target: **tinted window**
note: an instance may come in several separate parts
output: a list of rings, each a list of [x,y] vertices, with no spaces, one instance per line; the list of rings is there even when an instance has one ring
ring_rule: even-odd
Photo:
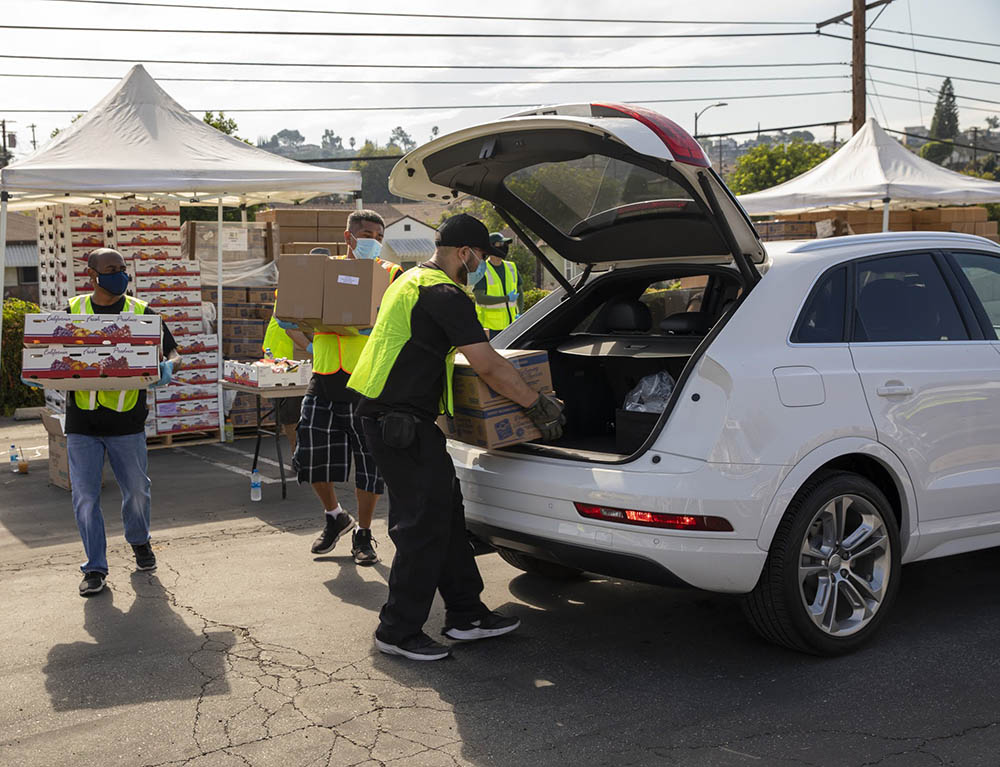
[[[825,275],[815,287],[799,318],[792,340],[796,343],[827,343],[842,342],[844,338],[844,327],[846,296],[847,272],[846,268],[841,267]]]
[[[856,307],[854,341],[882,342],[964,340],[969,338],[958,309],[945,281],[931,254],[909,254],[861,261],[857,262]]]
[[[968,279],[974,291],[982,303],[990,322],[993,327],[995,336],[1000,336],[1000,258],[984,254],[968,253],[955,253],[954,257]]]

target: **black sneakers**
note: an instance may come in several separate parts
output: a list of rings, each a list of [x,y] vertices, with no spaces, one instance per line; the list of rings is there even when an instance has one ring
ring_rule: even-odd
[[[352,554],[356,564],[368,566],[373,565],[379,561],[379,558],[372,546],[378,544],[372,537],[371,529],[359,528],[352,533]]]
[[[150,544],[148,542],[138,545],[131,545],[135,556],[137,569],[141,571],[148,571],[155,570],[157,566],[155,554],[153,552]]]
[[[93,571],[85,573],[82,581],[79,586],[79,592],[81,596],[86,596],[99,593],[105,588],[105,583],[106,577],[102,572]]]
[[[495,612],[491,612],[481,618],[464,623],[447,626],[442,630],[442,634],[450,639],[465,641],[494,637],[509,633],[517,629],[520,625],[520,620],[515,617],[507,617]]]
[[[413,660],[424,661],[432,661],[444,659],[450,655],[451,651],[448,647],[438,643],[422,632],[395,644],[388,643],[375,636],[375,645],[378,650],[385,654],[402,656]]]
[[[356,521],[347,513],[343,511],[336,515],[325,514],[326,519],[324,531],[312,544],[311,550],[312,554],[325,554],[331,551],[342,536],[355,527]]]

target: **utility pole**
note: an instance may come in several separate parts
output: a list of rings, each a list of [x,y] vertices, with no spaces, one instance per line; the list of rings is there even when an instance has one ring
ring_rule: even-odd
[[[33,123],[28,126],[32,132],[32,146],[33,150],[37,149],[36,135],[35,132],[37,125]]]
[[[977,169],[977,148],[978,128],[976,127],[971,128],[973,136],[972,141],[972,158],[973,170]]]
[[[891,3],[894,0],[875,0],[866,5],[865,0],[852,0],[852,12],[844,13],[816,24],[817,31],[828,25],[838,23],[851,17],[852,35],[852,131],[854,134],[862,128],[866,120],[866,71],[865,67],[866,13],[873,8]]]
[[[0,132],[2,132],[2,150],[3,154],[1,167],[6,167],[9,162],[7,143],[6,120],[0,120]]]
[[[836,151],[837,149],[837,123],[834,123],[833,128],[833,150]]]

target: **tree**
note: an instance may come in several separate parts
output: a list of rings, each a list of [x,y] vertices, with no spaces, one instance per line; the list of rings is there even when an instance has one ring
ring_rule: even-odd
[[[739,158],[727,182],[735,194],[745,194],[768,188],[798,176],[823,161],[831,155],[831,150],[823,145],[796,140],[786,144],[758,145]]]
[[[51,131],[50,138],[54,138],[60,133],[62,129],[56,128]],[[71,124],[79,120],[83,115],[83,113],[77,113],[71,120]]]
[[[277,140],[278,144],[282,147],[294,148],[304,143],[305,137],[296,129],[283,129],[277,133],[272,138]]]
[[[954,149],[951,143],[946,142],[930,141],[922,146],[919,151],[919,156],[936,164],[940,165],[944,165],[952,155]]]
[[[203,117],[203,122],[215,128],[225,134],[245,143],[250,144],[248,140],[242,138],[235,134],[239,127],[233,118],[227,118],[221,110],[217,116],[211,111],[206,111]]]
[[[416,143],[412,138],[400,125],[392,130],[389,139],[390,143],[402,148],[403,151],[408,152],[416,147]]]
[[[331,129],[325,129],[321,139],[321,147],[331,153],[339,153],[344,151],[342,138]]]
[[[946,77],[940,88],[930,129],[930,137],[938,139],[953,139],[958,136],[959,130],[958,113],[954,91],[951,79]]]
[[[996,115],[991,115],[985,118],[985,122],[989,129],[994,130],[1000,128],[1000,118]]]
[[[386,160],[358,160],[351,164],[353,169],[359,171],[362,177],[362,196],[365,202],[383,203],[392,201],[394,197],[390,194],[388,186],[388,178],[394,163]],[[355,156],[362,158],[367,158],[397,155],[402,151],[398,145],[390,143],[384,147],[380,147],[374,142],[367,140]]]
[[[430,135],[430,140],[434,140],[438,136],[440,131],[439,127],[435,125],[431,128]]]

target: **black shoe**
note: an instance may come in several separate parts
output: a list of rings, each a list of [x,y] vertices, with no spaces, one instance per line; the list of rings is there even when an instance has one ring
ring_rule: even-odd
[[[156,569],[157,565],[155,555],[152,550],[151,546],[149,542],[139,545],[131,545],[135,556],[137,569],[141,571],[151,571]]]
[[[106,576],[102,572],[95,571],[85,573],[82,581],[79,586],[79,592],[81,596],[85,596],[100,593],[105,587],[105,582]]]
[[[352,554],[356,564],[369,566],[373,565],[379,561],[379,557],[373,549],[373,545],[377,546],[377,542],[373,538],[370,529],[362,528],[357,528],[352,535]]]
[[[311,550],[312,554],[325,554],[331,551],[342,536],[355,527],[356,522],[347,512],[341,512],[335,516],[330,514],[325,514],[326,520],[324,531],[312,544]]]
[[[436,642],[422,632],[413,636],[394,644],[379,639],[376,634],[375,641],[376,648],[383,653],[391,655],[399,655],[413,660],[424,661],[431,661],[444,659],[451,654],[450,648]]]
[[[513,617],[507,617],[495,612],[491,612],[479,619],[453,625],[446,625],[442,631],[443,635],[451,639],[466,641],[498,636],[512,632],[520,626],[520,619]]]

